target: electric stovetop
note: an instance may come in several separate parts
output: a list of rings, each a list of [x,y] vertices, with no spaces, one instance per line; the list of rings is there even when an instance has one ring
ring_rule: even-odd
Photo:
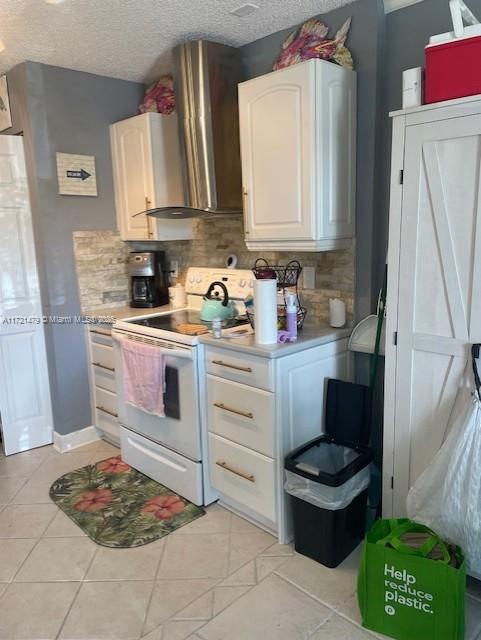
[[[156,329],[160,329],[177,333],[182,333],[177,330],[178,325],[187,324],[199,324],[211,329],[212,323],[200,319],[200,312],[197,310],[189,310],[187,309],[166,314],[150,316],[146,318],[134,320],[130,320],[128,324],[134,324]],[[233,328],[247,324],[248,320],[246,316],[239,316],[223,321],[222,325],[224,329]]]

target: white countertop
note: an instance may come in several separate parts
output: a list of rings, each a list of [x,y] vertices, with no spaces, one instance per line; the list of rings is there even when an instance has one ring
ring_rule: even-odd
[[[256,345],[254,333],[244,337],[230,339],[226,338],[215,338],[210,334],[203,335],[199,337],[199,342],[206,345],[229,349],[268,358],[277,358],[292,354],[297,352],[348,337],[351,333],[352,329],[348,328],[342,329],[334,329],[328,326],[322,325],[312,325],[306,324],[299,333],[296,341],[291,343],[267,345]]]
[[[98,318],[98,323],[103,324],[114,324],[116,320],[121,320],[127,318],[154,315],[175,310],[169,305],[165,305],[153,308],[134,308],[126,305],[117,307],[95,309],[82,312],[83,317]]]
[[[326,325],[320,325],[306,324],[298,335],[298,339],[292,343],[265,345],[256,345],[254,334],[238,338],[214,338],[211,333],[199,336],[199,342],[206,345],[219,347],[269,358],[276,358],[285,356],[350,336],[352,328],[334,329]],[[126,305],[118,307],[96,309],[83,312],[82,316],[89,316],[89,324],[94,324],[112,325],[118,320],[158,314],[177,310],[168,305],[152,308],[134,308]]]

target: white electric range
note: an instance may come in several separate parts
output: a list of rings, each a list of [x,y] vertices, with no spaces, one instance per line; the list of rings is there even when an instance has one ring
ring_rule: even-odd
[[[223,333],[252,331],[245,317],[244,301],[253,294],[253,275],[251,271],[230,269],[189,268],[186,279],[187,308],[167,311],[157,314],[116,321],[112,333],[114,340],[116,362],[118,405],[122,457],[130,465],[198,505],[208,504],[218,498],[210,487],[207,460],[207,428],[203,428],[200,399],[205,393],[205,383],[203,349],[197,336],[186,335],[179,332],[178,326],[185,323],[204,324],[200,319],[200,311],[204,295],[212,282],[219,281],[226,286],[230,299],[235,302],[237,314],[233,320],[226,323]],[[158,417],[124,402],[121,341],[126,339],[150,344],[164,351],[166,368],[164,397],[165,417]]]

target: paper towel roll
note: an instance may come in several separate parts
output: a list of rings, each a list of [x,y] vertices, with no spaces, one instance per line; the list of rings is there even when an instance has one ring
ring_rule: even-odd
[[[186,294],[185,287],[179,283],[175,286],[169,287],[168,291],[169,295],[169,302],[173,308],[181,308],[187,306],[187,298]]]
[[[273,344],[277,343],[277,280],[273,279],[262,280],[254,279],[255,340],[256,344]]]
[[[330,313],[330,323],[331,327],[335,328],[339,328],[344,326],[346,322],[346,305],[342,300],[338,299],[329,299]]]

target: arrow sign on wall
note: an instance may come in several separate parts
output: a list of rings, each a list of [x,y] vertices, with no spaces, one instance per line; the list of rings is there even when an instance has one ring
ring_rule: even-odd
[[[91,155],[70,154],[57,152],[56,157],[59,192],[60,195],[85,196],[91,196],[95,197],[98,195],[96,174],[95,157]]]
[[[83,169],[80,170],[67,170],[66,172],[67,178],[70,178],[79,179],[83,181],[90,177],[92,175]]]

